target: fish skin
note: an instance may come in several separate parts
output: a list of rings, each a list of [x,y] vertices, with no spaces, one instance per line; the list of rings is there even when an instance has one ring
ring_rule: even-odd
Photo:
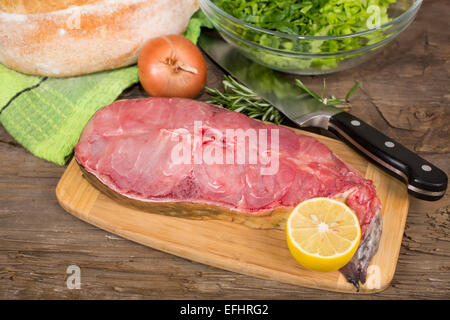
[[[349,263],[339,270],[345,277],[347,281],[353,284],[358,292],[360,291],[360,283],[364,284],[366,281],[368,267],[372,258],[378,250],[380,240],[382,232],[382,218],[381,209],[378,210],[368,228],[366,237],[365,237]]]
[[[240,211],[244,216],[257,218],[261,214],[270,214],[270,210],[287,209],[310,197],[325,196],[345,202],[357,214],[361,229],[361,244],[349,263],[339,271],[360,291],[360,283],[365,283],[367,271],[370,261],[377,251],[382,229],[381,204],[378,198],[372,181],[367,180],[359,173],[341,160],[326,147],[311,137],[299,135],[285,128],[269,124],[257,123],[241,114],[222,109],[193,100],[166,98],[148,98],[116,102],[100,110],[87,125],[75,149],[75,156],[79,164],[94,175],[109,188],[138,202],[144,204],[153,201],[161,201],[160,197],[168,194],[175,197],[164,200],[196,202],[203,203],[207,200],[211,203],[235,212]],[[185,191],[197,189],[189,187],[195,183],[178,182],[163,190],[159,182],[155,188],[147,190],[148,197],[142,199],[134,193],[143,191],[131,189],[133,193],[129,193],[127,188],[134,185],[141,186],[137,181],[140,176],[135,174],[134,180],[130,180],[126,165],[129,161],[121,162],[124,172],[117,172],[114,166],[104,166],[105,172],[98,172],[98,164],[104,160],[101,156],[107,149],[107,139],[116,139],[123,135],[124,139],[137,139],[151,132],[152,128],[161,124],[172,130],[182,127],[187,123],[202,119],[207,121],[212,119],[213,129],[217,124],[221,128],[241,128],[265,126],[267,128],[279,128],[285,162],[285,170],[298,168],[295,177],[281,185],[289,185],[289,190],[282,194],[275,193],[276,200],[260,207],[248,201],[249,207],[239,208],[237,201],[224,202],[222,198],[212,200],[208,198],[198,200],[199,194]],[[262,194],[255,198],[264,198],[264,190],[251,189]],[[204,172],[196,172],[196,178],[205,176]],[[129,149],[130,143],[126,141],[122,145]],[[160,152],[159,144],[151,147]],[[270,225],[281,226],[281,224],[270,221]],[[151,161],[155,151],[147,155]],[[253,175],[254,182],[258,182],[258,175]],[[110,184],[114,180],[121,185]],[[228,191],[234,191],[235,184]],[[185,199],[185,194],[193,199]],[[179,177],[174,171],[173,177]],[[155,176],[153,171],[151,177]]]

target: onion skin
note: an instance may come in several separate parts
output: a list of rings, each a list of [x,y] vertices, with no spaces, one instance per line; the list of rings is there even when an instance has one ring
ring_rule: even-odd
[[[205,85],[207,74],[206,63],[200,50],[188,39],[179,35],[169,35],[151,39],[143,48],[138,57],[138,64],[139,78],[142,86],[151,96],[193,98],[198,95]]]

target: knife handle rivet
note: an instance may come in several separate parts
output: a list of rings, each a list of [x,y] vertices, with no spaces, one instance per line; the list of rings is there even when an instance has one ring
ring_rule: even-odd
[[[391,148],[392,148],[396,145],[391,141],[387,141],[384,143],[386,147]]]
[[[424,171],[428,172],[432,170],[432,168],[428,165],[422,165],[421,167],[423,171]]]
[[[352,120],[350,123],[352,124],[350,125],[356,126],[360,126],[361,125],[360,121],[356,120]]]

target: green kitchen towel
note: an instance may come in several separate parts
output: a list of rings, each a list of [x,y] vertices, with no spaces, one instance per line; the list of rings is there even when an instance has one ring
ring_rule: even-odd
[[[125,89],[138,81],[137,67],[134,66],[76,77],[66,78],[54,78],[26,75],[11,70],[0,64],[0,121],[5,128],[14,138],[34,155],[61,165],[64,165],[72,153],[75,145],[86,123],[98,109],[113,102],[121,93]]]
[[[55,78],[27,75],[11,70],[0,64],[0,121],[8,132],[21,144],[32,153],[39,157],[58,164],[64,165],[70,157],[82,131],[86,123],[97,110],[113,102],[121,93],[125,89],[138,81],[137,67],[134,66],[71,78]],[[212,24],[200,9],[192,17],[184,35],[193,42],[197,42],[202,27],[213,28]]]

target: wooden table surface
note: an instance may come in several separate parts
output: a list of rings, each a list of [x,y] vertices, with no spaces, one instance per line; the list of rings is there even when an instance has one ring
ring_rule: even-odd
[[[371,295],[342,294],[294,286],[233,273],[193,262],[128,241],[83,222],[68,214],[58,205],[55,194],[55,187],[65,168],[34,157],[13,140],[14,139],[0,126],[0,299],[237,299],[407,299],[450,298],[450,193],[438,202],[426,202],[412,198],[396,272],[390,287],[383,292]],[[338,74],[312,77],[301,77],[302,81],[313,88],[319,89],[325,77],[329,93],[342,98],[357,79],[363,82],[362,87],[352,98],[352,112],[440,167],[446,172],[450,172],[450,95],[449,91],[450,47],[448,35],[450,16],[449,1],[426,0],[410,28],[374,59],[362,66]],[[66,270],[69,265],[78,265],[81,270],[81,290],[69,290],[66,286]],[[209,61],[208,85],[212,87],[221,85],[222,73]],[[124,92],[121,99],[146,95],[141,86],[137,85]]]

